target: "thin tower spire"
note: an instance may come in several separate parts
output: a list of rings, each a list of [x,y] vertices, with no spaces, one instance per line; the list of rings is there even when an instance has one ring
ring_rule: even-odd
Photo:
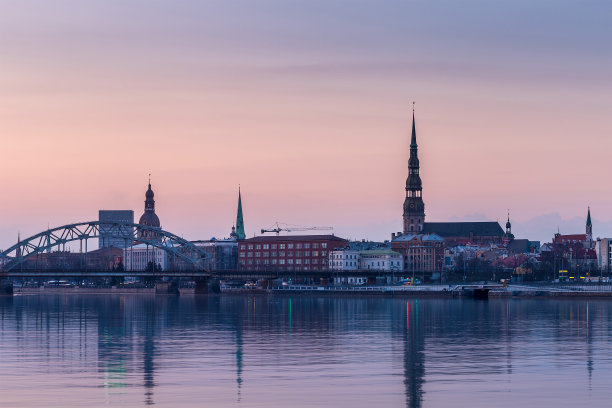
[[[239,187],[239,191],[238,206],[237,210],[236,227],[236,234],[238,239],[241,240],[246,238],[246,236],[244,226],[243,214],[241,198],[241,193],[240,184]]]

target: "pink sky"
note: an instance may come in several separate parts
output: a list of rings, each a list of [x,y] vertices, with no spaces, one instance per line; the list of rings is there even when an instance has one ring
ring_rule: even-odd
[[[477,218],[504,219],[508,207],[516,223],[515,234],[543,240],[558,228],[548,220],[534,226],[528,221],[551,213],[572,229],[590,204],[595,222],[595,235],[612,236],[612,227],[609,160],[612,149],[612,63],[605,40],[612,32],[597,6],[576,11],[571,2],[533,8],[526,2],[500,10],[482,7],[478,16],[448,2],[450,9],[415,3],[413,10],[393,0],[375,8],[364,1],[347,11],[343,1],[284,4],[271,0],[233,7],[218,1],[208,4],[159,2],[143,8],[141,3],[61,1],[65,7],[34,1],[7,3],[0,19],[0,118],[1,152],[0,249],[14,243],[18,230],[25,237],[50,226],[95,219],[99,209],[134,209],[137,219],[142,212],[148,172],[152,172],[158,212],[163,228],[195,240],[228,235],[235,216],[238,183],[242,186],[247,235],[278,222],[335,227],[335,234],[353,238],[388,239],[391,231],[400,231],[407,163],[412,100],[416,101],[417,130],[427,221]]]

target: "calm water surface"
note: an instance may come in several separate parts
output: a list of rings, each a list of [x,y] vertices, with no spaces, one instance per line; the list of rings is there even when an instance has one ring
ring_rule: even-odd
[[[88,295],[45,296],[0,298],[0,406],[5,407],[156,406],[171,407],[423,407],[541,407],[612,407],[612,301],[560,300],[468,300],[242,296],[206,296]]]

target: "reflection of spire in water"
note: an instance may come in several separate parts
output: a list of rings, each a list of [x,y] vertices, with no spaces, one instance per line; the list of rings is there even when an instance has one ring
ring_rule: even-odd
[[[586,339],[587,345],[586,349],[587,353],[587,367],[589,386],[589,391],[592,391],[592,376],[594,368],[593,353],[592,344],[591,327],[589,323],[589,305],[587,302],[586,309]]]
[[[242,365],[243,343],[241,323],[238,321],[236,332],[236,373],[237,379],[236,377],[237,387],[237,400],[239,403],[241,399],[241,395],[242,373]]]
[[[512,340],[510,326],[510,314],[509,305],[507,302],[506,305],[506,357],[507,373],[509,376],[512,375]]]
[[[154,378],[154,364],[155,346],[152,333],[151,334],[148,329],[146,335],[144,342],[143,349],[143,376],[145,391],[145,405],[154,405],[153,396],[153,389],[155,385]]]
[[[144,339],[143,344],[143,384],[145,392],[145,405],[154,405],[153,390],[156,385],[154,379],[156,346],[155,342],[157,327],[157,313],[152,312],[155,310],[149,309],[145,319],[143,323],[142,335]]]
[[[419,320],[418,301],[415,301],[413,306],[409,300],[406,304],[406,329],[404,333],[404,378],[406,402],[406,407],[413,408],[417,408],[422,406],[422,391],[424,372],[424,362],[422,329],[419,325]]]
[[[288,312],[289,322],[289,332],[291,335],[292,329],[292,303],[291,298],[289,298],[288,302],[289,314]]]

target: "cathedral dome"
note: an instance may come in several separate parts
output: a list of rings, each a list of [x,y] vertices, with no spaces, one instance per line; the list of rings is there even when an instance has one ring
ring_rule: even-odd
[[[145,212],[141,217],[138,224],[154,227],[160,227],[160,221],[158,217],[154,212],[150,211],[145,211]]]
[[[161,224],[159,219],[155,212],[155,206],[154,193],[151,187],[150,181],[145,196],[146,196],[145,205],[145,210],[141,217],[140,216],[139,224],[150,227],[161,228]]]

